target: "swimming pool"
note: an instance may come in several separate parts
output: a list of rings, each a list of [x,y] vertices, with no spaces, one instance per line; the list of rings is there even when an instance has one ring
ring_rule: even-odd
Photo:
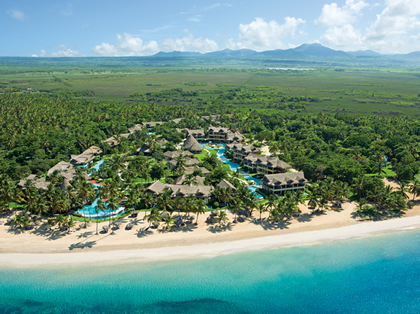
[[[236,172],[240,168],[239,164],[229,161],[224,154],[227,148],[223,147],[219,149],[217,155],[223,163],[228,164],[231,169],[231,170]],[[240,174],[244,175],[245,179],[255,182],[256,185],[247,187],[250,191],[254,192],[258,199],[263,199],[263,196],[257,192],[255,191],[257,190],[261,180],[253,178],[252,176],[245,172],[241,170],[240,169]],[[215,149],[211,147],[205,145],[207,144],[201,144],[204,148],[213,149]],[[214,143],[217,145],[223,145],[225,144]]]
[[[125,207],[118,205],[117,210],[113,211],[108,207],[108,203],[106,203],[106,208],[109,208],[104,212],[100,210],[96,214],[95,208],[97,205],[99,199],[98,197],[91,205],[87,205],[77,211],[77,213],[78,213],[87,218],[103,218],[112,216],[116,216],[124,212],[125,208]]]

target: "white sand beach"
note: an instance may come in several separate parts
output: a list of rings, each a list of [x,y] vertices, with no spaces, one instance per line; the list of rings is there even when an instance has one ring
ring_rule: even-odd
[[[207,258],[237,252],[314,244],[354,237],[364,236],[420,227],[420,204],[408,210],[404,217],[380,221],[359,221],[352,216],[356,204],[343,203],[343,209],[338,211],[330,211],[320,214],[312,214],[307,206],[300,206],[301,216],[277,223],[264,222],[256,224],[249,220],[242,223],[230,223],[224,227],[205,224],[205,215],[200,216],[198,225],[189,225],[169,231],[162,230],[162,228],[146,230],[148,224],[140,218],[135,219],[127,218],[123,219],[123,227],[113,235],[109,233],[96,235],[96,223],[91,223],[86,229],[82,228],[71,233],[56,231],[44,231],[39,226],[35,230],[22,232],[18,229],[0,225],[0,266],[8,266],[23,267],[62,264],[78,264],[132,260],[147,261],[192,258]],[[133,230],[124,230],[124,225],[130,222],[134,223]],[[101,222],[98,230],[104,225],[109,222]],[[254,212],[254,217],[259,218],[259,213]],[[233,216],[229,214],[232,222]]]

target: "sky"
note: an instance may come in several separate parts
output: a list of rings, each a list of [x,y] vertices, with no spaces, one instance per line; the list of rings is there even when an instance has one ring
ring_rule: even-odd
[[[194,1],[154,0],[71,0],[67,1],[53,0],[3,0],[0,4],[0,21],[1,37],[0,56],[65,57],[86,56],[143,56],[152,55],[160,51],[197,51],[203,53],[226,49],[252,49],[258,51],[293,48],[304,43],[319,43],[330,48],[343,51],[370,50],[388,54],[420,51],[420,0],[259,0]]]

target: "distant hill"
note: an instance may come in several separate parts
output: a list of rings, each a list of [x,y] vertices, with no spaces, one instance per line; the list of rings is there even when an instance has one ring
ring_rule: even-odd
[[[347,52],[347,54],[358,57],[377,57],[381,56],[381,54],[371,50],[365,50],[363,51],[355,51]]]
[[[246,58],[256,56],[258,55],[258,52],[248,49],[234,50],[228,49],[224,49],[224,50],[206,53],[205,56],[208,57],[232,57],[239,58],[244,57]]]
[[[175,58],[195,58],[198,60],[203,58],[220,59],[246,59],[250,61],[255,60],[262,60],[267,61],[268,59],[305,61],[328,62],[333,62],[338,60],[347,63],[369,64],[373,62],[386,64],[398,62],[420,62],[420,52],[413,52],[408,54],[388,55],[381,54],[371,50],[345,52],[340,50],[335,50],[324,46],[318,43],[311,44],[303,44],[297,47],[289,49],[281,49],[259,52],[249,49],[244,49],[236,50],[226,49],[202,54],[198,52],[182,52],[178,51],[168,52],[159,52],[150,58],[164,58],[168,59]]]
[[[197,57],[202,56],[202,54],[198,52],[185,52],[177,51],[174,51],[170,52],[159,52],[152,56],[157,57],[166,57],[164,58],[173,57]]]

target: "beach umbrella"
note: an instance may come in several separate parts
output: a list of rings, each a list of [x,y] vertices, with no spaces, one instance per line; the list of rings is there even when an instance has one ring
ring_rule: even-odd
[[[212,213],[212,215],[218,215],[219,213],[219,211],[218,210],[214,210],[210,213]]]
[[[110,228],[106,225],[101,228],[104,228],[102,229],[106,231]]]
[[[169,217],[169,213],[165,211],[161,213],[161,218],[164,219],[168,217]]]

